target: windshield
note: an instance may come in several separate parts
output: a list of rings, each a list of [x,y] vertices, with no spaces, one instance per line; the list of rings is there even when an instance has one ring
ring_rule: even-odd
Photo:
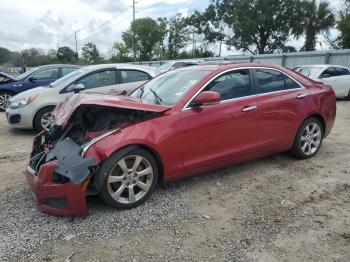
[[[314,67],[309,66],[311,67],[302,67],[297,70],[298,71],[304,75],[308,77],[314,78],[318,78],[320,74],[323,69],[323,67],[319,67],[313,66]]]
[[[159,76],[150,81],[146,84],[135,91],[130,97],[134,97],[149,101],[156,104],[161,104],[172,105],[178,102],[184,95],[184,94],[202,80],[210,71],[206,70],[195,71],[191,70],[187,70],[185,71],[172,71],[165,74]]]
[[[159,67],[158,66],[158,70],[164,70],[169,69],[172,65],[172,63],[168,62],[165,63]]]
[[[48,85],[48,87],[53,87],[60,86],[61,84],[74,79],[83,72],[83,69],[79,69],[81,70],[76,70],[72,72],[61,78],[60,78]]]
[[[34,68],[33,68],[23,73],[16,77],[17,80],[19,80],[27,77],[39,69],[40,68],[36,67]]]

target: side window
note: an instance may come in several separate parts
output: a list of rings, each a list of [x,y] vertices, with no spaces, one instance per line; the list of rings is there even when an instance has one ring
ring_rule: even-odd
[[[39,71],[39,72],[32,75],[32,77],[36,78],[38,80],[46,80],[57,79],[58,77],[58,68],[48,68],[50,69],[46,69]]]
[[[78,68],[62,68],[62,76],[65,76],[70,73],[76,70]]]
[[[174,67],[176,69],[184,67],[184,63],[182,62],[178,62],[176,63],[171,67]]]
[[[278,91],[283,90],[285,89],[285,85],[284,78],[283,74],[277,71],[268,69],[257,69],[256,71],[257,85],[257,93],[259,94]]]
[[[339,67],[336,67],[337,74],[340,75],[349,75],[350,73],[348,69]]]
[[[336,67],[330,67],[325,70],[323,72],[320,77],[329,77],[338,76],[338,74],[335,68]]]
[[[142,71],[136,70],[120,70],[121,76],[121,83],[129,83],[143,81],[147,81],[152,78],[146,73]]]
[[[222,101],[230,99],[242,97],[251,95],[251,89],[249,73],[248,68],[243,70],[237,70],[230,72],[224,74],[213,80],[203,91],[214,91],[220,93]]]
[[[91,74],[79,80],[76,84],[80,84],[80,83],[84,85],[85,89],[88,89],[100,87],[112,85],[116,84],[116,74],[115,70],[104,70],[106,71],[102,71]]]
[[[300,88],[300,85],[292,79],[289,77],[285,75],[284,76],[285,84],[285,88],[283,88],[287,90],[290,89]]]

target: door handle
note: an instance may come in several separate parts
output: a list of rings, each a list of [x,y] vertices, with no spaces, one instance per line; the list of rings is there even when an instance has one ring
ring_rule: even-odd
[[[257,109],[257,106],[255,105],[253,106],[248,106],[243,108],[242,110],[243,112],[247,112],[252,111]]]
[[[308,95],[304,93],[302,94],[298,94],[296,98],[298,99],[302,99],[306,97]]]

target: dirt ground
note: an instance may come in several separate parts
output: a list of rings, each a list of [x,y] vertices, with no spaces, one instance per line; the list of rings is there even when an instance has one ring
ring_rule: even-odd
[[[337,101],[338,110],[336,123],[330,136],[325,139],[322,148],[314,158],[302,161],[294,159],[287,154],[281,154],[223,169],[195,177],[184,179],[158,189],[156,207],[168,208],[166,216],[145,213],[140,219],[149,220],[146,228],[138,219],[128,224],[132,229],[119,234],[113,231],[100,233],[104,235],[99,239],[101,221],[90,226],[91,220],[82,220],[72,235],[64,234],[46,238],[30,249],[16,250],[17,247],[29,239],[13,238],[10,248],[15,250],[14,255],[6,258],[11,261],[63,261],[74,251],[71,261],[267,261],[350,261],[350,101]],[[31,203],[30,193],[26,188],[23,173],[34,133],[26,131],[14,131],[7,128],[4,114],[0,112],[0,210],[9,210],[22,202]],[[97,206],[104,205],[96,199],[89,199],[89,205],[93,207],[93,221],[101,216],[123,216],[126,222],[130,213],[116,210],[99,213]],[[43,226],[54,228],[59,223],[67,223],[67,228],[70,221],[45,215],[33,210],[36,217],[45,216],[48,224]],[[0,240],[5,241],[9,236],[5,228],[0,227]],[[30,223],[19,217],[15,223]],[[116,225],[122,220],[117,219],[112,222]],[[171,202],[182,203],[173,207]],[[29,205],[29,210],[35,209],[34,205]],[[152,200],[146,207],[152,208]],[[171,201],[165,201],[169,194]],[[39,224],[35,230],[42,230]],[[12,234],[18,234],[14,228]]]

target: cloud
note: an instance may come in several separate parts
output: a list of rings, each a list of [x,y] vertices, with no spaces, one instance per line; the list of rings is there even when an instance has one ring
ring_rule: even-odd
[[[128,7],[128,6],[124,0],[82,0],[80,1],[88,5],[96,10],[108,13],[119,13],[125,11]]]

